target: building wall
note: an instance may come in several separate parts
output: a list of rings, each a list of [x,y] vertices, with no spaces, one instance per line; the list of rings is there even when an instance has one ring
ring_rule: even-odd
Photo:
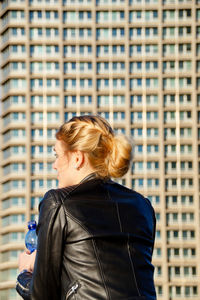
[[[14,287],[17,274],[17,256],[24,247],[24,238],[26,222],[31,219],[37,219],[38,205],[45,191],[57,185],[55,172],[52,168],[55,133],[59,125],[76,115],[85,114],[100,114],[112,124],[116,132],[126,134],[134,140],[135,148],[134,160],[129,173],[120,182],[146,195],[151,201],[155,209],[157,220],[156,240],[153,261],[155,268],[155,278],[158,300],[181,299],[200,299],[200,277],[199,200],[199,165],[200,75],[200,1],[177,0],[71,0],[3,0],[1,4],[1,96],[2,108],[1,131],[1,173],[0,198],[1,202],[0,229],[0,300],[17,299]]]

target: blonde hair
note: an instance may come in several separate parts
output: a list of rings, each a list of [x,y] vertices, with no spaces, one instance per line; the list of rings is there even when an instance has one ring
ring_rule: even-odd
[[[97,174],[102,177],[112,177],[117,178],[121,177],[126,174],[129,168],[130,163],[132,159],[132,145],[126,137],[122,135],[116,136],[108,122],[102,117],[98,116],[84,115],[86,116],[82,116],[74,117],[70,120],[61,126],[56,134],[56,138],[65,142],[68,150],[71,151],[79,150],[87,154],[89,162],[94,169]]]

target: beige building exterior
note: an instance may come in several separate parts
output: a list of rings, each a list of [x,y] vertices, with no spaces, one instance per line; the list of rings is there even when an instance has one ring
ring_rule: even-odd
[[[99,114],[109,120],[117,133],[124,133],[134,140],[135,148],[135,156],[129,174],[119,182],[146,195],[151,201],[155,209],[157,220],[156,240],[153,261],[155,268],[155,280],[158,300],[200,299],[200,263],[199,204],[200,102],[200,1],[189,0],[25,0],[3,0],[0,4],[1,25],[0,29],[1,43],[1,97],[0,176],[0,300],[16,300],[15,284],[17,273],[17,258],[24,245],[24,237],[27,220],[37,219],[38,205],[46,190],[57,187],[56,174],[52,168],[55,133],[59,125],[76,115],[85,114]]]

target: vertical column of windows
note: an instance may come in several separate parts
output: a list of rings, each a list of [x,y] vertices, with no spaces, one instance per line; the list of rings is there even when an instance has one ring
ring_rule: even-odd
[[[160,211],[160,167],[159,154],[161,150],[159,147],[160,123],[162,119],[158,106],[160,101],[159,86],[159,77],[158,73],[160,68],[159,51],[159,47],[157,40],[159,37],[158,25],[159,19],[159,11],[157,6],[153,7],[154,2],[151,1],[143,6],[144,3],[137,1],[130,6],[129,17],[130,26],[129,33],[130,42],[129,57],[130,99],[131,111],[130,115],[131,125],[131,133],[135,142],[135,152],[134,161],[132,167],[132,187],[142,192],[148,197],[155,209],[157,220],[156,241],[154,253],[156,287],[158,298],[163,296],[163,287],[161,283],[161,279],[163,275],[162,264],[162,239],[160,225],[162,221]],[[151,9],[148,8],[148,4],[151,4]]]
[[[163,20],[164,24],[162,38],[163,36],[163,87],[164,95],[163,99],[164,111],[164,115],[165,159],[165,190],[167,237],[168,249],[168,281],[172,286],[168,288],[170,296],[180,296],[185,297],[190,294],[190,287],[192,290],[192,284],[187,286],[173,286],[178,277],[182,278],[187,276],[189,269],[194,267],[192,259],[186,267],[184,260],[186,255],[192,250],[195,258],[196,249],[192,249],[190,243],[196,238],[195,231],[195,222],[194,203],[195,199],[194,182],[194,157],[191,152],[194,145],[193,136],[193,100],[195,87],[195,83],[193,78],[194,62],[192,59],[193,39],[193,32],[192,15],[194,12],[191,6],[186,9],[175,7],[169,10],[163,8]],[[197,270],[195,269],[191,276],[195,279]],[[182,25],[183,20],[188,22],[186,27]],[[172,24],[174,19],[177,19],[177,25]],[[174,242],[178,248],[173,248]],[[187,247],[185,247],[185,241],[187,241]],[[196,289],[193,296],[197,293]],[[183,42],[183,35],[185,39]]]
[[[93,57],[94,48],[93,41],[94,38],[92,28],[95,20],[94,11],[91,6],[91,1],[86,1],[83,8],[79,7],[78,2],[71,3],[71,8],[69,11],[64,5],[63,10],[63,24],[64,46],[64,58],[63,62],[64,72],[64,104],[66,109],[65,116],[66,121],[73,116],[81,113],[82,109],[87,113],[91,113],[91,108],[94,102],[93,95],[94,82],[93,73],[94,64]],[[67,41],[70,37],[70,43]]]
[[[30,54],[31,58],[30,63],[30,89],[31,93],[30,98],[31,146],[31,153],[32,161],[30,166],[31,178],[30,186],[31,192],[31,197],[32,201],[30,206],[31,212],[30,219],[37,219],[37,204],[46,190],[57,186],[57,181],[55,178],[55,172],[49,168],[53,160],[53,153],[52,149],[55,141],[55,134],[60,122],[61,117],[59,109],[61,101],[61,96],[60,89],[62,86],[60,74],[60,69],[62,69],[60,57],[62,51],[60,43],[61,38],[59,12],[58,6],[44,6],[39,11],[33,5],[29,7],[30,43]],[[39,194],[39,199],[36,193]]]
[[[1,258],[0,263],[9,263],[12,259],[12,265],[0,270],[0,276],[3,283],[7,281],[16,279],[17,269],[17,255],[20,250],[10,251],[5,250],[14,246],[19,249],[23,243],[24,233],[22,229],[25,225],[25,209],[26,169],[27,167],[25,159],[26,155],[26,140],[27,134],[25,128],[27,120],[26,115],[26,89],[27,85],[26,74],[27,65],[25,59],[26,46],[25,45],[26,32],[25,23],[25,12],[23,3],[19,3],[17,9],[12,9],[5,0],[2,4],[4,11],[2,15],[2,82],[2,92],[1,96],[2,108],[2,143],[1,147],[2,153],[1,165],[2,169],[2,181],[1,188],[2,192],[1,201],[1,208],[2,212],[1,219],[1,226],[3,230],[1,237],[1,243],[2,249],[0,254]],[[4,295],[9,295],[13,297],[13,289],[1,291],[0,297]],[[15,232],[11,232],[13,227],[15,227]]]

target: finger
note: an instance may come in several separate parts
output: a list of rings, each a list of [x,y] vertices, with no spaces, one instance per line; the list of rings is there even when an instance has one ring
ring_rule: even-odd
[[[21,252],[18,257],[18,263],[20,263],[20,262],[23,258],[26,253],[25,251],[23,252]]]

